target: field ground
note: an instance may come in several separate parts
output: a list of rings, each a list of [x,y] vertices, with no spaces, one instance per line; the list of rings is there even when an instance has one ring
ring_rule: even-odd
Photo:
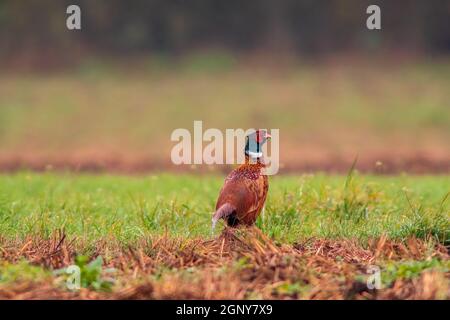
[[[388,173],[450,173],[450,122],[449,61],[386,61],[350,58],[346,60],[315,63],[300,62],[272,67],[252,61],[242,61],[226,54],[188,56],[182,62],[158,57],[127,61],[121,64],[103,59],[88,61],[69,70],[51,73],[16,73],[6,71],[0,75],[0,170],[8,171],[26,168],[42,170],[48,167],[84,171],[148,172],[157,169],[190,171],[189,167],[173,167],[170,162],[171,132],[178,128],[192,129],[194,120],[202,120],[205,128],[279,128],[281,172],[322,171],[345,173],[358,154],[358,169],[365,172]]]
[[[369,176],[354,172],[345,177],[325,174],[272,177],[264,218],[259,218],[255,228],[234,230],[224,228],[223,223],[212,233],[210,219],[223,178],[217,175],[202,176],[163,174],[131,176],[20,172],[0,175],[0,298],[119,298],[128,299],[192,298],[338,299],[450,299],[450,215],[449,202],[450,180],[448,176]],[[82,290],[70,292],[65,285],[67,276],[61,269],[75,263],[80,267]],[[382,290],[367,289],[366,282],[370,265],[381,269]]]
[[[67,70],[28,73],[6,68],[0,74],[0,265],[0,298],[150,298],[387,299],[428,298],[450,299],[449,232],[450,142],[450,64],[449,60],[393,61],[350,57],[327,61],[276,61],[272,67],[269,59],[237,58],[220,52],[213,55],[207,53],[177,58],[154,56],[120,62],[102,58],[84,62]],[[264,219],[259,217],[255,228],[231,230],[220,224],[215,231],[211,231],[211,215],[228,166],[173,166],[170,161],[171,133],[176,128],[192,129],[194,120],[202,120],[205,128],[280,128],[280,175],[272,178]],[[67,290],[65,269],[75,263],[81,270],[81,291]],[[371,290],[366,285],[369,266],[380,267],[383,290]],[[357,171],[345,176],[357,155]]]

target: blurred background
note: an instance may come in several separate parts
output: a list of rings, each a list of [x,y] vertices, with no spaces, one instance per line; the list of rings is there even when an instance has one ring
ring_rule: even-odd
[[[177,128],[192,129],[194,120],[203,120],[204,128],[280,128],[280,159],[283,173],[319,171],[346,172],[357,155],[360,171],[379,173],[450,173],[450,1],[435,1],[294,0],[225,1],[115,0],[78,1],[32,0],[26,1],[0,0],[0,171],[9,171],[17,169],[140,172],[159,170],[183,171],[228,170],[222,166],[174,167],[170,160],[170,133]],[[69,31],[66,27],[66,7],[71,4],[80,5],[82,30]],[[381,7],[381,30],[368,30],[366,9],[372,3]]]

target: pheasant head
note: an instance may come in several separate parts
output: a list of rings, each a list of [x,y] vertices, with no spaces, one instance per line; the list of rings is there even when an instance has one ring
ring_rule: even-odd
[[[262,147],[267,140],[271,138],[271,136],[267,131],[262,129],[259,129],[246,136],[245,155],[253,159],[257,159],[262,158],[263,154],[262,151]]]

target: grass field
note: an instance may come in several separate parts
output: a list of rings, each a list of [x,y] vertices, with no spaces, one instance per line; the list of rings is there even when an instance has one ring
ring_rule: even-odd
[[[450,269],[448,249],[450,242],[450,179],[446,176],[367,176],[354,172],[346,176],[316,174],[278,177],[271,178],[265,216],[258,219],[257,228],[234,230],[224,229],[223,223],[212,233],[211,216],[223,177],[212,175],[204,176],[160,174],[140,176],[95,175],[51,172],[43,174],[23,172],[0,175],[0,298],[37,298],[54,297],[77,298],[320,298],[372,299],[377,298],[450,298]],[[82,288],[79,292],[65,289],[65,274],[55,271],[74,263],[82,267]],[[380,266],[384,289],[371,291],[365,286],[369,265]]]
[[[155,56],[115,61],[106,58],[87,60],[66,70],[27,73],[5,68],[0,77],[0,298],[149,299],[182,298],[215,299],[450,299],[449,247],[450,243],[450,119],[449,62],[447,58],[412,61],[347,56],[321,61],[271,61],[271,57],[241,56],[218,52],[194,54],[175,58]],[[221,223],[211,231],[211,215],[228,166],[174,166],[170,159],[172,130],[180,128],[192,130],[193,120],[202,120],[204,128],[257,128],[280,129],[280,175],[272,177],[264,217],[259,217],[254,228],[236,230],[227,228]],[[67,268],[74,264],[81,270],[81,290],[70,291],[67,285]],[[369,289],[366,282],[373,267],[381,269],[382,290]],[[356,157],[356,170],[346,175]]]
[[[170,168],[171,132],[178,127],[192,130],[193,120],[202,120],[205,128],[279,128],[282,171],[284,167],[294,170],[334,170],[344,174],[358,153],[360,170],[375,172],[375,164],[379,159],[385,166],[376,172],[448,172],[450,153],[447,143],[450,139],[449,76],[450,64],[447,60],[414,62],[358,60],[311,64],[296,63],[274,68],[238,60],[226,55],[206,55],[187,58],[180,62],[151,57],[131,63],[121,64],[108,63],[107,59],[85,63],[66,72],[44,73],[0,73],[0,169],[42,168],[46,166],[129,171],[139,171],[155,167]]]

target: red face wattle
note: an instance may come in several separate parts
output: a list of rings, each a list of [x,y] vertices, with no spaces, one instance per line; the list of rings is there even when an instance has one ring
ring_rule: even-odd
[[[266,140],[271,138],[271,135],[264,130],[256,130],[256,142],[259,144],[265,141]]]
[[[257,143],[261,143],[262,139],[263,140],[262,136],[263,136],[262,132],[259,130],[257,130],[256,133],[256,141]]]

